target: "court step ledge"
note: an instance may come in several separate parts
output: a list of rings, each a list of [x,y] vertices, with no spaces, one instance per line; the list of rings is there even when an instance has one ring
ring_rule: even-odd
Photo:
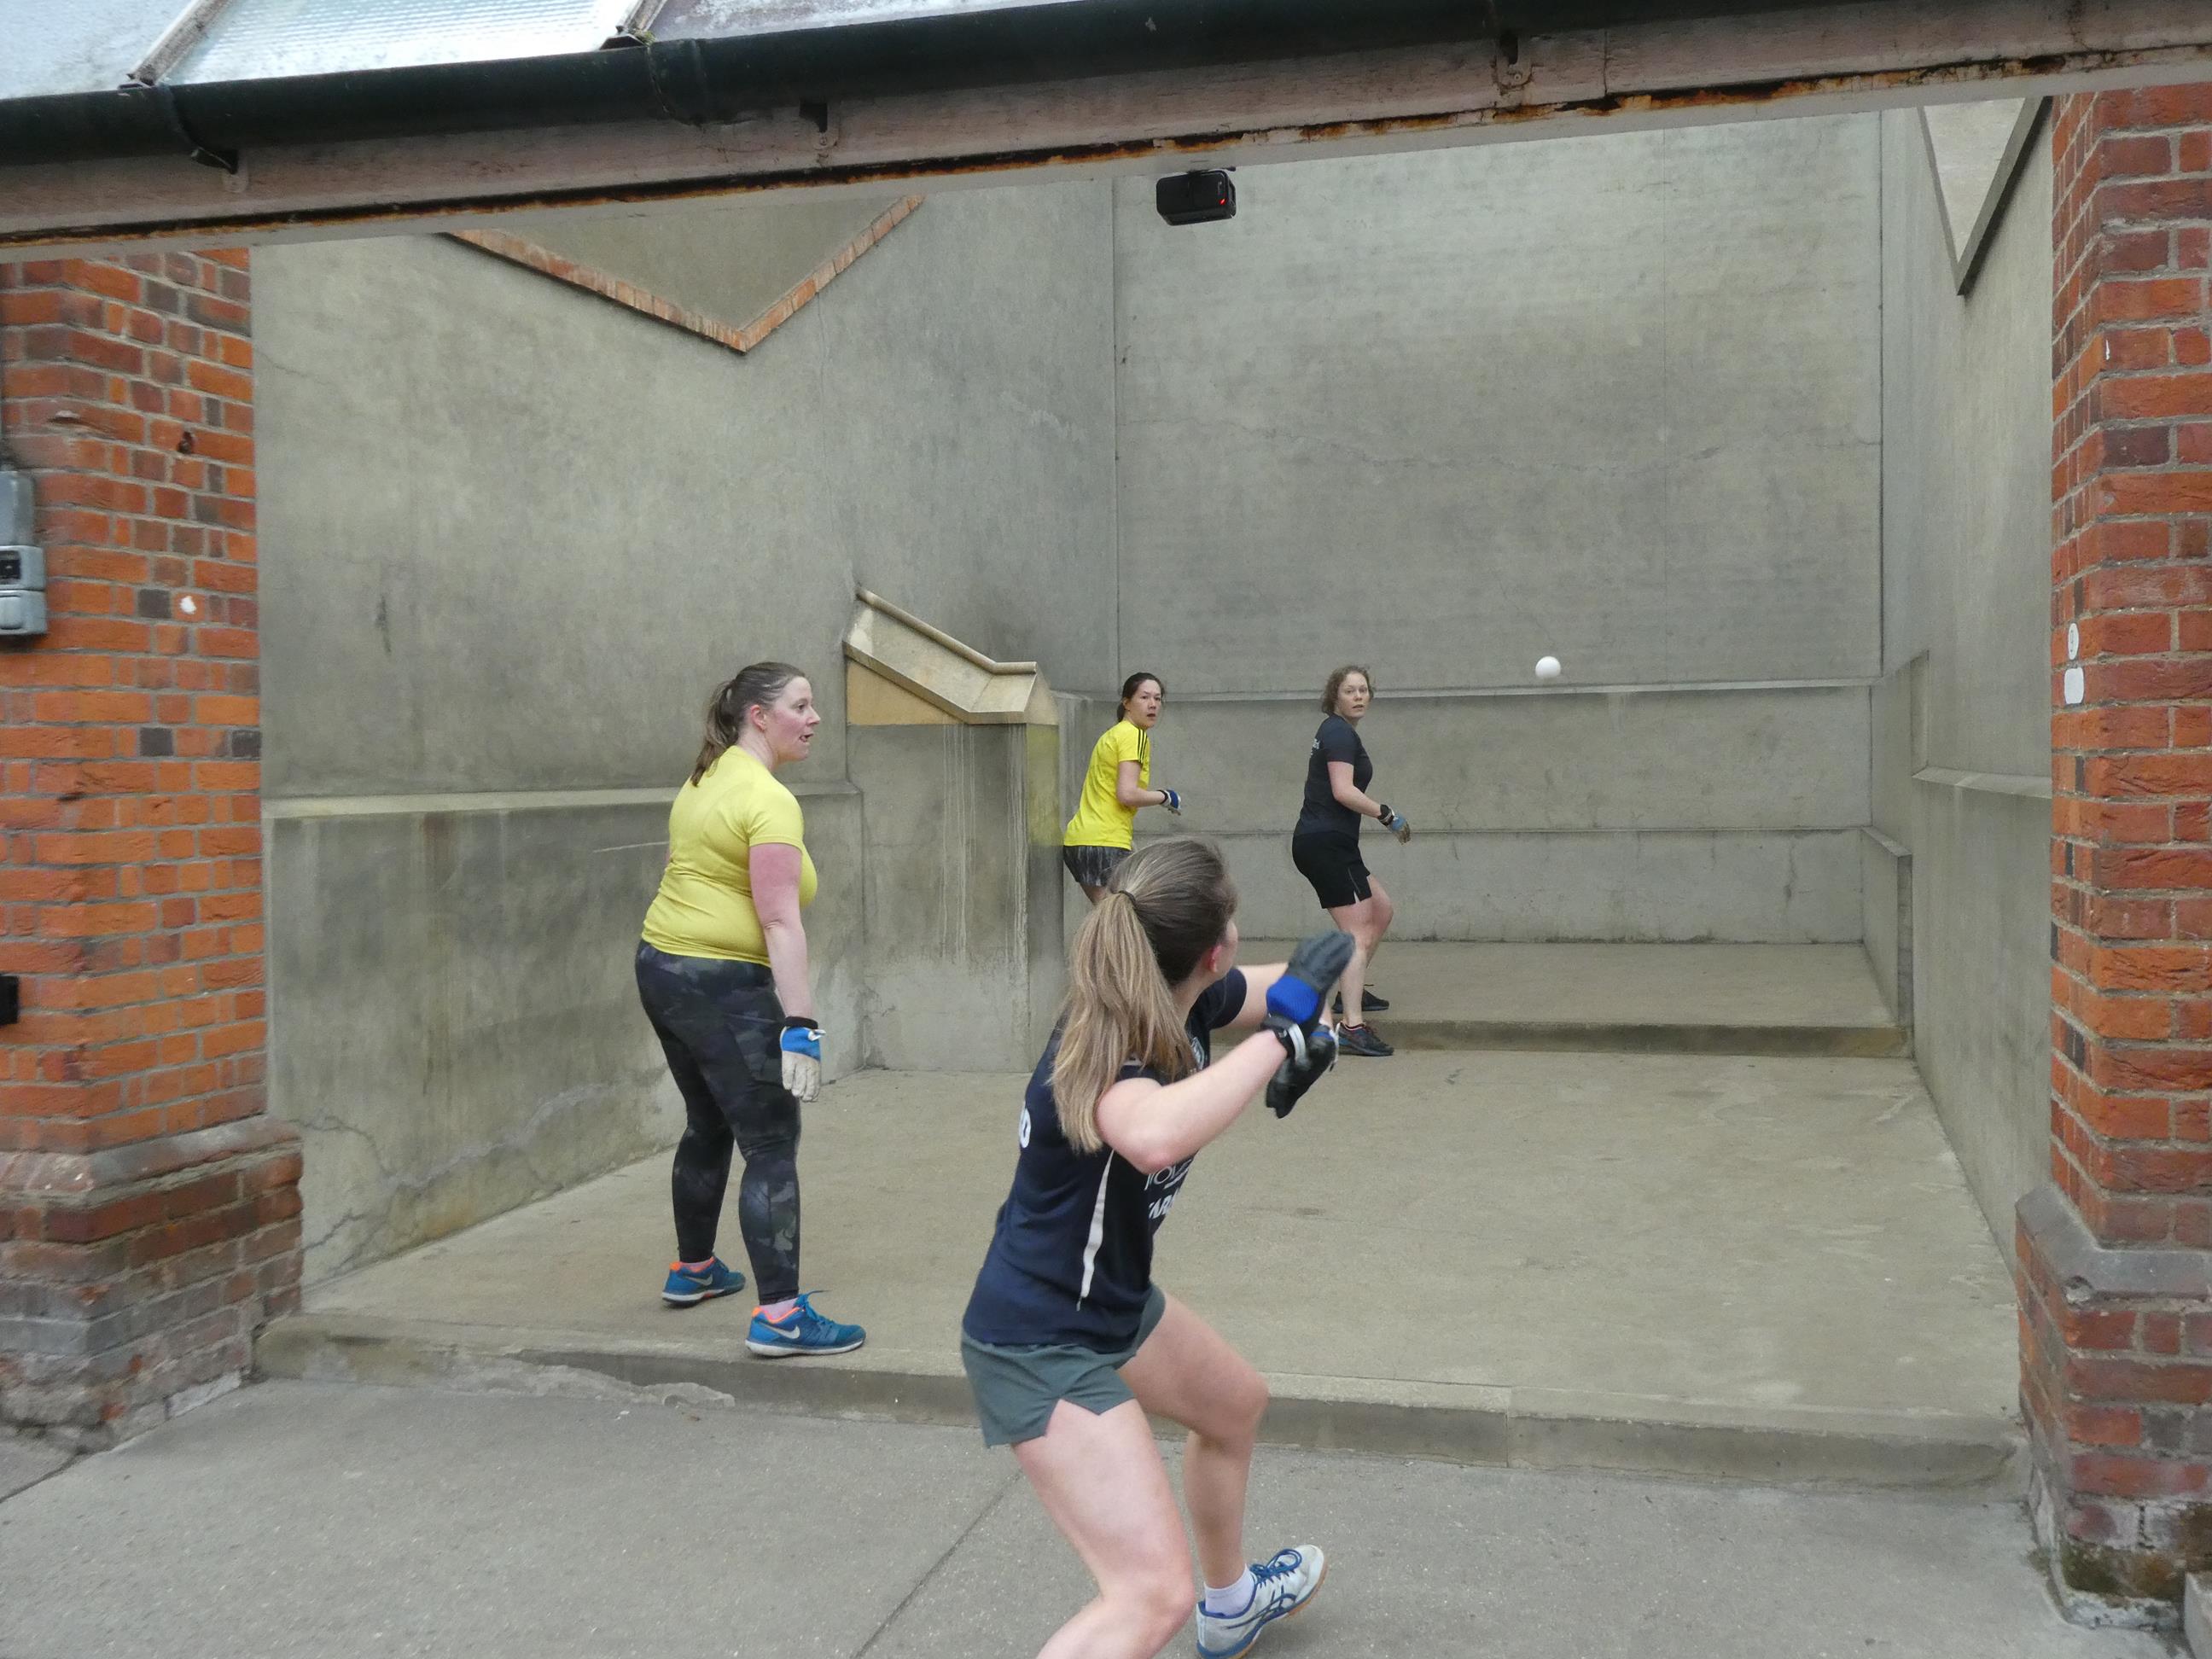
[[[1266,1444],[1483,1465],[1559,1470],[1599,1469],[1759,1486],[1941,1490],[2014,1497],[2025,1492],[2025,1439],[2015,1419],[1948,1413],[1769,1407],[1534,1389],[1283,1374],[1268,1376],[1273,1399],[1261,1437]],[[275,1322],[257,1343],[257,1373],[269,1378],[588,1397],[959,1425],[975,1423],[968,1386],[951,1356],[874,1348],[834,1358],[794,1361],[756,1359],[736,1340],[637,1341],[570,1332],[467,1326],[310,1312]]]
[[[1495,1020],[1472,1018],[1370,1015],[1375,1028],[1395,1048],[1409,1050],[1502,1050],[1808,1058],[1902,1058],[1912,1054],[1911,1033],[1898,1024],[1800,1024],[1553,1020]]]

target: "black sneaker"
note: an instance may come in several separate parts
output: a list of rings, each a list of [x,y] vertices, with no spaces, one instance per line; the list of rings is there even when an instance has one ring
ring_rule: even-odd
[[[1371,1057],[1388,1057],[1395,1053],[1394,1048],[1368,1025],[1363,1024],[1339,1027],[1339,1054]]]
[[[1388,1000],[1370,990],[1363,989],[1362,1012],[1387,1012],[1391,1006]],[[1340,993],[1334,1000],[1333,1010],[1340,1019],[1343,1011],[1342,1000]]]

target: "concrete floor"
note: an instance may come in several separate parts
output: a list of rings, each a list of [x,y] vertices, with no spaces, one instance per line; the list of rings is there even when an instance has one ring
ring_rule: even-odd
[[[1256,1111],[1202,1156],[1158,1245],[1159,1279],[1222,1328],[1273,1381],[1286,1426],[1297,1401],[1459,1413],[1450,1441],[1431,1447],[1325,1421],[1283,1432],[1293,1443],[1427,1449],[1475,1460],[1842,1479],[1960,1479],[1925,1455],[1923,1438],[2009,1449],[2017,1376],[2011,1284],[1909,1062],[1507,1053],[1431,1054],[1343,1067],[1285,1121]],[[307,1316],[264,1341],[272,1374],[380,1378],[406,1370],[376,1359],[376,1345],[433,1345],[591,1369],[605,1355],[708,1360],[839,1408],[872,1404],[860,1376],[964,1413],[955,1346],[960,1313],[1012,1169],[1018,1078],[869,1073],[833,1086],[810,1112],[803,1155],[807,1284],[830,1313],[868,1325],[869,1346],[846,1359],[798,1364],[744,1361],[740,1305],[665,1310],[655,1294],[669,1249],[665,1160],[656,1158],[309,1292]],[[1591,1425],[1656,1423],[1796,1437],[1870,1437],[1889,1446],[1889,1463],[1870,1470],[1750,1449],[1750,1468],[1608,1445]]]
[[[1085,1576],[1004,1453],[987,1452],[973,1431],[591,1401],[276,1383],[232,1395],[0,1504],[0,1651],[11,1659],[385,1659],[468,1655],[487,1659],[979,1659],[1029,1655],[1089,1595]],[[1496,1655],[1529,1659],[2155,1659],[2167,1650],[2150,1636],[2070,1628],[2053,1611],[2019,1504],[1899,1494],[1813,1494],[1263,1449],[1255,1466],[1248,1547],[1315,1541],[1330,1553],[1329,1581],[1310,1612],[1269,1633],[1260,1651],[1273,1656]]]

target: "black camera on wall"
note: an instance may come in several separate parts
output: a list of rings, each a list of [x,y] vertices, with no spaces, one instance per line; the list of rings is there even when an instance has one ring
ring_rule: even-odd
[[[1234,218],[1237,210],[1235,187],[1227,171],[1216,169],[1169,175],[1156,182],[1156,208],[1162,219],[1170,226],[1215,222]]]

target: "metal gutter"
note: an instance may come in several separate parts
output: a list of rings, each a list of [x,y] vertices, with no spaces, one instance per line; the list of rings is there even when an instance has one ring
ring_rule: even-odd
[[[229,64],[246,56],[225,33],[258,9],[228,0],[195,0],[142,54],[129,84],[109,90],[0,100],[0,164],[45,163],[173,153],[182,145],[225,155],[256,148],[662,118],[694,126],[733,123],[798,102],[819,110],[839,97],[931,92],[1510,39],[1517,22],[1558,30],[1670,17],[1713,19],[1755,9],[1747,0],[1675,0],[1674,3],[1498,6],[1459,0],[639,0],[595,49],[502,60],[349,65],[326,73],[198,78],[193,62],[213,53]],[[342,56],[327,45],[313,61]]]

